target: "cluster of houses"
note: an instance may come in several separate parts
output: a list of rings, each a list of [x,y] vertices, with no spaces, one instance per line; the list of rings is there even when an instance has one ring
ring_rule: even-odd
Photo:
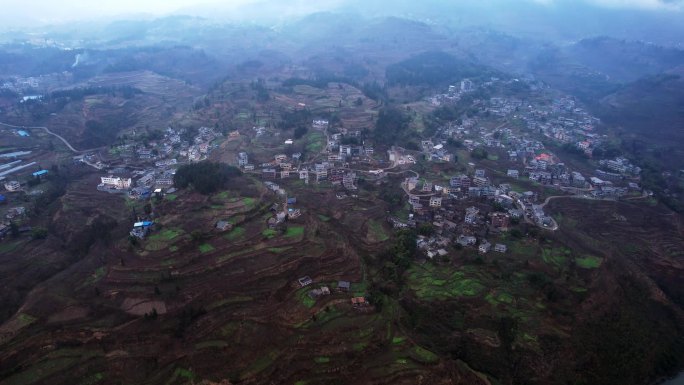
[[[311,299],[316,300],[322,297],[331,295],[332,291],[329,287],[324,285],[311,289],[307,294]],[[366,308],[369,304],[364,296],[355,296],[350,299],[350,304],[356,308]],[[339,280],[337,284],[336,292],[343,294],[349,293],[351,289],[351,283],[348,281]],[[308,276],[304,276],[297,280],[297,284],[302,288],[310,286],[315,282]]]

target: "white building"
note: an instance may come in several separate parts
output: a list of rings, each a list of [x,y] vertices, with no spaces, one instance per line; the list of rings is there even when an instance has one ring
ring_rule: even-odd
[[[20,190],[21,188],[20,182],[16,181],[9,181],[5,183],[4,186],[6,190],[12,192]]]
[[[131,178],[125,178],[110,176],[105,177],[101,177],[101,184],[105,187],[116,189],[121,189],[121,190],[130,188],[132,182]]]

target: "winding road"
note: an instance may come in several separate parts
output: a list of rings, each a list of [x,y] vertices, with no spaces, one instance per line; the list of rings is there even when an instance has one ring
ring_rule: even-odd
[[[12,128],[23,129],[42,129],[48,134],[56,137],[62,141],[72,152],[77,153],[81,153],[93,151],[97,150],[98,148],[82,150],[78,150],[73,147],[65,138],[49,130],[49,128],[41,126],[21,126],[13,125],[1,122],[0,121],[0,125]]]

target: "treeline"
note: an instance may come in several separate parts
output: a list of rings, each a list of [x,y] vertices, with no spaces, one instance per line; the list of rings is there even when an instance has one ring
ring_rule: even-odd
[[[184,165],[179,168],[174,176],[174,183],[176,187],[181,188],[191,187],[202,194],[211,194],[225,187],[231,179],[241,175],[241,171],[234,167],[226,164],[207,161],[197,163]]]
[[[449,54],[440,51],[423,53],[387,67],[386,72],[386,76],[387,80],[390,85],[407,85],[412,86],[419,85],[438,86],[452,81],[470,77],[479,76],[488,71],[483,68],[459,59]]]
[[[399,140],[407,134],[410,120],[402,111],[396,108],[391,107],[380,110],[376,124],[376,128],[373,132],[373,138],[378,144],[391,145],[396,144]]]
[[[300,85],[304,85],[316,88],[323,89],[327,88],[330,83],[342,83],[350,85],[358,89],[368,98],[377,101],[382,101],[386,100],[388,96],[386,88],[377,82],[363,83],[354,80],[348,77],[329,74],[322,75],[318,75],[309,79],[300,78],[296,77],[287,79],[282,82],[283,91],[291,93],[294,87]]]
[[[127,99],[134,97],[135,95],[144,93],[140,89],[129,86],[116,86],[112,87],[94,87],[78,88],[66,90],[55,91],[49,94],[49,99],[56,101],[60,99],[81,100],[88,96],[107,94],[114,96],[118,94]]]

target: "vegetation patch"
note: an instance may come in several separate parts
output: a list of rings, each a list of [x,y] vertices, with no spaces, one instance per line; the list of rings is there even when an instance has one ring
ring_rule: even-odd
[[[381,224],[378,222],[371,219],[368,223],[368,231],[370,236],[374,239],[379,242],[383,242],[389,239],[389,235],[385,231]]]
[[[544,261],[546,263],[560,268],[567,263],[567,258],[571,253],[570,249],[562,248],[543,248],[542,251],[542,258]]]
[[[267,229],[262,232],[262,235],[270,239],[271,238],[275,237],[278,233],[276,230],[271,229]]]
[[[305,230],[303,226],[289,226],[285,234],[285,237],[290,238],[300,237],[303,236]]]
[[[330,358],[325,356],[318,356],[320,357],[315,357],[314,360],[317,364],[321,364],[328,363],[330,362]]]
[[[415,360],[421,363],[429,364],[432,363],[436,363],[439,361],[439,357],[435,354],[419,346],[415,346],[410,352],[410,356]]]
[[[244,236],[245,232],[245,228],[243,227],[234,227],[233,230],[224,236],[227,239],[233,241],[238,239]]]
[[[436,268],[429,265],[412,267],[409,271],[408,285],[418,298],[426,300],[444,300],[462,297],[472,297],[478,295],[486,288],[478,279],[467,277],[465,273],[461,271],[455,271],[451,268],[445,267]]]
[[[578,266],[585,269],[594,269],[599,267],[602,263],[602,258],[601,258],[594,256],[586,256],[584,257],[575,259],[577,266]]]
[[[199,246],[199,249],[201,253],[207,253],[215,250],[215,248],[210,244],[206,243]]]

